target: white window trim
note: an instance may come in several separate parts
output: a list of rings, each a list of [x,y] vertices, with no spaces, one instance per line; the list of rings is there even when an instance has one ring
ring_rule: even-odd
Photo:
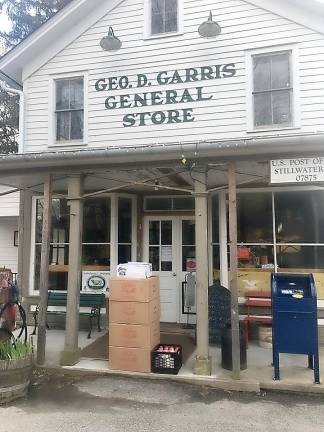
[[[184,33],[184,13],[183,0],[178,0],[178,15],[177,32],[173,32],[156,34],[152,35],[151,32],[151,0],[144,0],[144,34],[143,36],[144,40],[147,40],[164,38],[183,35]]]
[[[132,203],[132,242],[131,247],[132,253],[131,257],[132,261],[137,261],[137,247],[138,235],[137,231],[138,225],[137,196],[130,194],[103,194],[97,197],[100,198],[110,198],[111,212],[111,223],[110,252],[110,261],[111,259],[110,272],[111,276],[115,276],[118,262],[118,198],[122,198],[122,197],[131,199]],[[30,255],[29,278],[29,296],[39,296],[39,290],[34,290],[35,276],[35,259],[36,243],[35,239],[36,219],[36,203],[38,199],[44,199],[43,195],[32,196],[31,227]],[[54,194],[53,198],[55,198]],[[65,199],[67,199],[66,195]]]
[[[49,132],[48,147],[63,147],[84,146],[88,145],[88,73],[89,72],[85,71],[74,72],[51,75],[49,83]],[[68,79],[71,78],[82,78],[84,81],[84,123],[83,140],[57,141],[56,139],[56,118],[55,114],[56,106],[56,90],[55,81],[63,79]]]
[[[246,81],[247,79],[246,88],[247,112],[247,133],[256,133],[274,131],[281,131],[297,129],[301,129],[300,100],[299,67],[299,52],[296,44],[292,44],[288,45],[281,45],[249,50],[246,51]],[[291,51],[291,74],[293,91],[292,106],[292,125],[281,127],[277,125],[261,128],[255,128],[254,123],[253,94],[253,56],[256,55],[276,53],[285,51]]]

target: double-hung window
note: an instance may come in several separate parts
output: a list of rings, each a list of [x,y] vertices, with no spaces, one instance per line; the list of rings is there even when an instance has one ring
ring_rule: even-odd
[[[59,79],[55,81],[56,107],[55,105],[56,127],[56,142],[78,140],[82,140],[84,136],[84,80],[81,76],[77,78],[65,79]]]
[[[252,57],[253,71],[253,97],[254,119],[254,129],[280,127],[288,127],[292,126],[293,122],[292,103],[293,99],[293,87],[291,65],[291,51],[283,51],[283,52],[255,55]]]
[[[174,33],[178,32],[178,13],[179,15],[178,6],[178,0],[150,0],[151,16],[151,36],[155,35],[167,33]]]

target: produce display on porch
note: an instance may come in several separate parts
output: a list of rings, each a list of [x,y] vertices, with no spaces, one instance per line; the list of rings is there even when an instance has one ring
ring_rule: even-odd
[[[33,366],[33,352],[31,344],[27,340],[27,333],[26,314],[18,299],[17,289],[13,284],[12,274],[10,270],[3,269],[0,273],[0,404],[7,403],[20,397],[24,397],[27,393]],[[17,337],[13,335],[16,325],[16,314],[18,310],[22,323],[22,325]]]

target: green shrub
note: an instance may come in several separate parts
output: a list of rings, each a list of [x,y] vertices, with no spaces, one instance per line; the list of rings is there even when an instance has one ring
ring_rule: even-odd
[[[0,360],[12,360],[24,358],[28,356],[32,353],[32,347],[30,343],[28,341],[25,345],[25,343],[19,340],[15,341],[10,341],[0,342]]]

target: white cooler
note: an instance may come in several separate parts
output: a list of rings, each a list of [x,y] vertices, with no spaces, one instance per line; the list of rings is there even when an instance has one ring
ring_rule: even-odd
[[[138,262],[129,262],[125,264],[119,264],[117,267],[117,276],[119,277],[136,278],[148,278],[152,276],[152,266],[150,263]]]

